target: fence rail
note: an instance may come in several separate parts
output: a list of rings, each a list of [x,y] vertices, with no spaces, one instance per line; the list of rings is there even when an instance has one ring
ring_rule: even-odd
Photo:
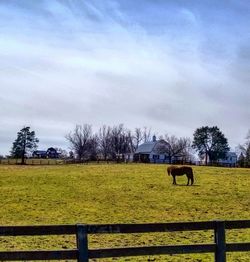
[[[214,253],[216,262],[226,262],[226,252],[250,251],[250,243],[226,243],[226,230],[235,229],[243,229],[250,228],[250,220],[239,220],[235,221],[218,221],[196,222],[161,223],[139,224],[108,224],[102,225],[98,224],[86,225],[88,224],[66,225],[27,226],[0,226],[0,237],[9,236],[19,236],[52,235],[76,235],[76,249],[71,250],[41,251],[0,251],[0,261],[21,260],[57,260],[74,259],[80,262],[86,262],[93,258],[100,258],[121,257],[134,256],[172,254],[205,253]],[[208,244],[180,245],[156,246],[128,247],[122,248],[89,249],[88,244],[88,234],[116,234],[162,232],[185,231],[196,231],[199,230],[214,230],[214,244]]]
[[[28,158],[24,160],[24,164],[27,165],[58,165],[77,164],[90,164],[90,163],[95,164],[108,163],[106,164],[113,163],[118,163],[116,160],[92,160],[94,161],[87,160],[69,159],[49,158]],[[0,159],[0,164],[5,165],[19,165],[22,163],[22,159],[8,158],[6,159]],[[119,163],[123,163],[125,161],[120,161]]]

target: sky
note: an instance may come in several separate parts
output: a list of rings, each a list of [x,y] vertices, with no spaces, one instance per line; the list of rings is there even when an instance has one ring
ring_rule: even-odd
[[[250,125],[250,2],[246,0],[205,0],[201,1],[197,0],[79,0],[0,0],[0,155],[8,154],[19,130],[25,126],[30,126],[40,140],[38,149],[46,149],[51,146],[68,149],[69,145],[64,136],[75,128],[76,124],[92,124],[94,132],[104,124],[112,126],[122,123],[129,129],[147,126],[158,136],[166,134],[192,138],[195,130],[202,126],[218,126],[227,138],[231,149],[243,142]]]

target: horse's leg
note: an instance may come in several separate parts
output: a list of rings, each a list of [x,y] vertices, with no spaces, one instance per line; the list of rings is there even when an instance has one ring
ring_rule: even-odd
[[[188,180],[187,185],[188,187],[189,183],[190,179],[188,175],[187,177]]]
[[[176,185],[176,179],[174,174],[173,177],[173,184]]]
[[[191,177],[191,185],[193,185],[194,181],[194,179],[192,175]]]

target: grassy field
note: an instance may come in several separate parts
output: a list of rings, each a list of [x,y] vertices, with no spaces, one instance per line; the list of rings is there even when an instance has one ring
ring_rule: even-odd
[[[49,166],[16,166],[0,165],[0,225],[28,225],[51,224],[102,223],[135,223],[188,221],[250,219],[250,169],[236,169],[208,167],[194,167],[195,181],[194,186],[185,187],[186,177],[177,178],[178,186],[173,186],[171,178],[166,175],[166,165],[123,164],[125,165],[104,164],[94,165]],[[213,232],[207,231],[205,232],[182,232],[107,236],[109,235],[90,237],[90,248],[128,246],[194,243],[213,243]],[[0,250],[9,250],[75,248],[75,239],[71,237],[59,237],[14,237],[0,238]],[[156,256],[116,259],[116,261],[213,261],[213,254],[199,254],[193,255]],[[227,232],[227,242],[250,242],[250,230],[233,230]],[[228,261],[250,261],[250,252],[245,253],[228,253]],[[111,259],[99,261],[113,261]]]

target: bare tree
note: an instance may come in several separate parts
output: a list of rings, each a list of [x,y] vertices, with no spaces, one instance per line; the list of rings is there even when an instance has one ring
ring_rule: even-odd
[[[124,158],[124,154],[132,152],[131,132],[128,130],[124,128],[123,124],[119,124],[118,126],[114,126],[111,131],[111,140],[112,156],[115,160],[119,161],[121,157]]]
[[[240,154],[239,159],[239,161],[238,161],[241,166],[246,166],[246,167],[250,166],[250,129],[249,129],[247,134],[245,143],[241,145],[239,145],[237,149]]]
[[[164,144],[160,144],[160,146],[158,146],[157,151],[162,154],[166,154],[168,157],[171,164],[172,162],[174,157],[180,157],[183,159],[187,158],[189,155],[191,146],[191,142],[189,138],[185,138],[185,137],[178,138],[175,136],[174,135],[170,136],[166,134],[164,138],[164,140],[168,143]]]
[[[151,141],[151,128],[144,127],[143,130],[142,137],[143,135],[143,142],[145,143]]]
[[[135,130],[133,134],[131,136],[131,140],[132,152],[135,152],[140,144],[143,140],[143,132],[141,128],[135,128]]]
[[[246,139],[245,143],[241,145],[238,146],[238,149],[241,150],[239,151],[243,153],[243,155],[246,155],[248,147],[250,147],[250,129],[249,129],[245,139]]]
[[[186,159],[184,160],[189,161],[194,162],[196,158],[195,157],[195,151],[192,147],[192,142],[190,138],[184,138],[182,139],[186,139],[186,146],[184,150],[183,151],[182,156],[183,154],[183,159]]]
[[[89,154],[89,159],[92,160],[97,160],[98,157],[97,156],[99,147],[97,146],[99,145],[98,142],[98,136],[99,135],[95,134],[90,138],[89,145],[89,150],[88,148]]]
[[[146,127],[142,128],[136,128],[133,134],[129,129],[125,128],[123,124],[121,124],[112,127],[104,125],[100,128],[97,134],[93,134],[92,131],[91,125],[85,124],[83,125],[77,125],[73,131],[66,135],[66,139],[69,141],[71,150],[73,150],[76,157],[81,160],[93,159],[97,159],[99,155],[105,160],[111,159],[118,161],[125,158],[125,154],[131,153],[135,152],[141,142],[147,142],[151,140],[151,129]]]
[[[119,124],[118,126],[114,126],[112,129],[111,134],[111,139],[112,151],[112,155],[113,159],[119,160],[120,156],[121,153],[122,155],[122,135],[124,131],[124,127],[123,124]]]
[[[66,138],[70,144],[70,148],[74,151],[76,155],[79,160],[84,160],[89,159],[91,153],[90,152],[91,145],[92,139],[92,129],[91,125],[87,124],[83,124],[85,125],[76,125],[75,129],[73,131],[66,135]]]
[[[69,157],[70,159],[74,159],[74,152],[72,151],[69,152]]]
[[[111,135],[112,130],[110,126],[103,125],[99,130],[98,137],[98,141],[99,151],[102,156],[103,156],[104,160],[106,160],[111,157],[112,153]]]

